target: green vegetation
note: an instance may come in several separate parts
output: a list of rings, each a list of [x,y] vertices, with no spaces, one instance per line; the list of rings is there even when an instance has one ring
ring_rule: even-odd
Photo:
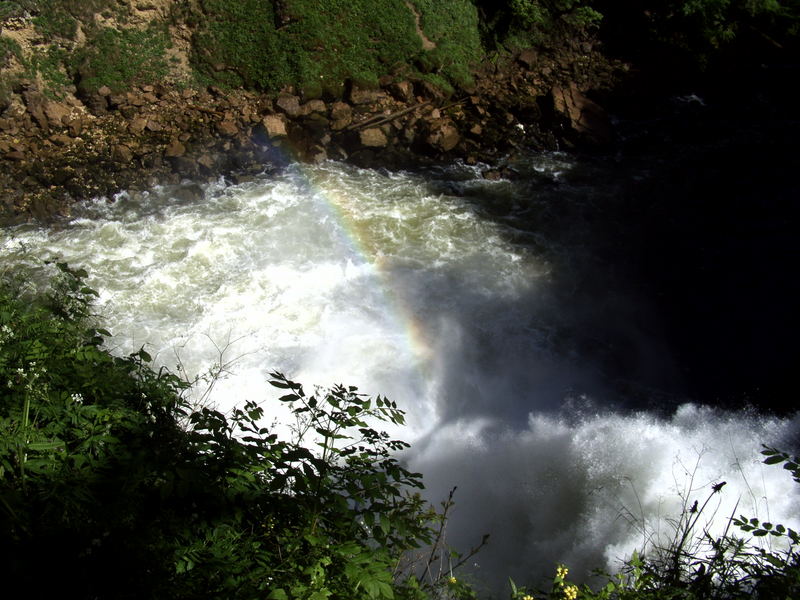
[[[0,23],[13,18],[29,22],[48,43],[23,55],[27,77],[40,78],[53,94],[62,93],[66,78],[89,93],[104,85],[118,91],[140,84],[171,80],[168,26],[188,24],[191,32],[190,62],[194,73],[181,73],[179,80],[271,92],[292,85],[307,98],[341,96],[346,80],[375,87],[382,76],[425,78],[443,88],[470,87],[475,67],[486,60],[490,52],[507,52],[529,47],[558,48],[600,37],[611,52],[627,58],[668,59],[674,55],[688,64],[705,65],[734,48],[743,56],[751,49],[781,49],[796,43],[800,24],[799,0],[653,0],[643,3],[632,0],[425,0],[407,1],[339,0],[175,0],[165,21],[135,24],[130,6],[111,0],[0,0]],[[13,86],[4,73],[3,84],[7,90]],[[78,43],[78,25],[86,40]],[[113,26],[96,18],[115,19]]]
[[[92,34],[92,43],[82,47],[71,56],[70,61],[73,71],[81,74],[79,84],[82,89],[91,92],[105,85],[113,91],[122,91],[136,85],[159,82],[169,74],[169,63],[166,57],[166,51],[170,44],[170,39],[165,27],[153,26],[146,29],[129,29],[101,28]]]
[[[354,388],[339,386],[306,394],[302,386],[274,372],[270,383],[285,393],[280,399],[295,417],[291,439],[283,439],[261,423],[265,411],[250,401],[227,416],[210,408],[192,406],[186,396],[191,384],[164,369],[154,370],[144,349],[126,357],[114,357],[103,346],[109,332],[97,326],[89,303],[95,292],[84,284],[86,273],[63,264],[49,265],[57,271],[53,286],[33,289],[30,282],[44,277],[28,273],[24,280],[5,276],[0,293],[0,548],[6,577],[33,597],[120,598],[364,598],[425,598],[448,584],[435,578],[416,578],[411,550],[443,539],[443,520],[420,499],[421,476],[405,469],[392,454],[408,446],[372,426],[377,423],[402,424],[404,413],[386,398],[366,398]]]
[[[310,97],[333,91],[341,81],[350,78],[362,83],[377,85],[378,77],[409,62],[422,48],[414,29],[412,14],[402,2],[388,2],[378,8],[368,0],[349,1],[333,0],[323,3],[306,0],[266,3],[255,0],[204,0],[202,4],[203,14],[197,17],[198,27],[195,37],[194,53],[196,66],[208,79],[227,85],[273,90],[289,84],[298,84]]]
[[[484,18],[484,35],[489,45],[514,49],[535,46],[550,46],[557,45],[572,38],[581,38],[588,33],[596,30],[596,26],[602,21],[603,15],[595,9],[593,0],[505,0],[501,2],[488,2],[480,0],[476,3]]]

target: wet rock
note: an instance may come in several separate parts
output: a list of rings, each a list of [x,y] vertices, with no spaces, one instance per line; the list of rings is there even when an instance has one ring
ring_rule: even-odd
[[[198,171],[198,166],[196,161],[186,156],[180,156],[176,157],[170,158],[170,162],[172,166],[173,171],[184,176],[189,177],[197,175]]]
[[[204,190],[197,184],[194,183],[190,184],[186,184],[179,187],[171,193],[177,199],[184,202],[195,202],[203,199],[205,195]]]
[[[359,140],[362,146],[369,147],[384,147],[388,145],[388,140],[385,134],[381,129],[376,127],[377,128],[370,128],[360,131],[359,136]]]

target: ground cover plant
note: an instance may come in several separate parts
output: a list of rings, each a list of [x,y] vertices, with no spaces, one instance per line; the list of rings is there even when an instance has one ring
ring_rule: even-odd
[[[446,585],[450,571],[429,569],[441,554],[441,516],[420,498],[421,476],[405,469],[393,455],[407,445],[374,427],[381,422],[403,423],[403,412],[387,398],[367,398],[351,387],[338,386],[309,393],[279,373],[272,373],[271,384],[284,392],[279,401],[288,406],[295,418],[291,439],[283,439],[262,424],[263,408],[249,402],[227,415],[207,407],[193,406],[185,394],[191,383],[166,370],[151,368],[151,358],[144,349],[125,357],[112,356],[103,345],[109,333],[97,325],[90,306],[94,291],[85,285],[86,272],[56,262],[45,269],[56,272],[54,282],[34,290],[37,274],[4,278],[0,299],[0,553],[6,575],[35,597],[149,598],[423,598]],[[434,552],[418,550],[433,543]]]

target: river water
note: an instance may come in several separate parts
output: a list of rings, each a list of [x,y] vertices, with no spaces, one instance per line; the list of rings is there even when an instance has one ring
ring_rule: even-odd
[[[652,162],[610,156],[600,161],[556,153],[523,155],[512,166],[516,177],[489,182],[479,168],[460,165],[414,173],[380,172],[329,162],[314,166],[294,164],[237,185],[221,180],[203,185],[203,201],[181,201],[172,187],[96,200],[77,208],[72,219],[48,228],[25,226],[3,231],[2,251],[7,265],[57,256],[88,270],[117,353],[145,347],[162,364],[193,375],[222,364],[224,370],[209,399],[223,410],[246,398],[264,403],[268,416],[279,418],[266,376],[274,369],[305,385],[343,383],[395,400],[408,414],[408,428],[392,432],[413,444],[404,460],[424,473],[429,499],[439,502],[458,485],[447,541],[463,551],[490,532],[490,543],[468,565],[480,589],[502,590],[510,575],[517,583],[538,582],[563,561],[579,578],[595,567],[611,569],[644,543],[670,538],[672,520],[695,500],[704,501],[715,483],[728,482],[707,513],[717,517],[708,527],[719,533],[732,511],[797,527],[800,489],[783,470],[759,462],[760,444],[797,449],[798,420],[791,410],[774,415],[762,406],[743,406],[755,391],[749,380],[769,379],[768,366],[741,382],[734,367],[749,356],[757,363],[764,349],[750,346],[725,354],[726,339],[706,348],[706,363],[674,324],[684,317],[689,326],[714,320],[666,310],[701,292],[708,277],[687,267],[708,264],[707,247],[686,259],[686,238],[672,237],[668,248],[650,246],[670,237],[662,227],[642,229],[641,207],[627,189],[648,190],[651,213],[661,218]],[[640,277],[652,253],[656,264],[674,266],[667,279]],[[726,371],[742,392],[706,394]],[[717,249],[727,234],[700,236]],[[697,330],[697,346],[717,334]],[[664,288],[689,288],[664,299]],[[711,374],[700,386],[697,372]],[[782,368],[777,352],[769,364]]]

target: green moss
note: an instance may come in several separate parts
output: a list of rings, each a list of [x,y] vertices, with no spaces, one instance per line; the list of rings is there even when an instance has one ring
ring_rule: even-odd
[[[296,84],[305,89],[324,91],[329,81],[347,79],[376,81],[379,76],[408,61],[421,51],[421,43],[414,29],[413,15],[402,1],[388,2],[378,6],[370,0],[331,0],[324,2],[305,0],[286,1],[276,8],[259,0],[204,0],[201,4],[202,14],[196,15],[197,31],[195,35],[193,61],[196,68],[211,80],[229,86],[243,85],[254,89],[275,90],[287,84]]]
[[[169,65],[165,53],[171,42],[165,27],[152,26],[144,30],[130,29],[103,28],[94,33],[90,41],[78,51],[73,54],[70,60],[72,68],[81,74],[80,86],[87,91],[95,91],[104,85],[115,91],[122,91],[132,86],[161,81],[169,74]]]
[[[427,36],[436,44],[436,48],[428,53],[427,62],[432,64],[431,72],[446,77],[449,81],[458,85],[465,85],[472,82],[471,68],[484,57],[484,52],[479,33],[479,21],[477,7],[468,0],[451,0],[447,2],[438,2],[434,0],[416,0],[416,5],[421,17],[421,26]]]

